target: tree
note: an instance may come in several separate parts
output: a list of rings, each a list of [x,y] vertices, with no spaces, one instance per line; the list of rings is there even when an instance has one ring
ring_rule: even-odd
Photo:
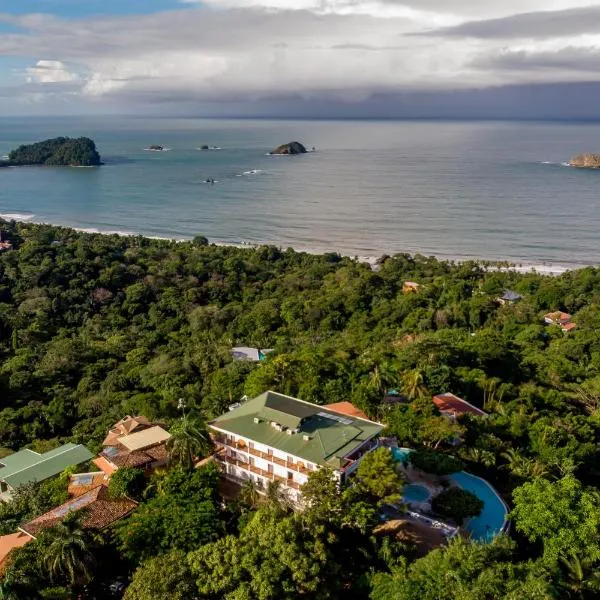
[[[121,467],[111,476],[108,487],[109,495],[113,498],[129,497],[135,499],[139,499],[146,485],[146,479],[142,470],[132,467]]]
[[[43,534],[48,540],[43,562],[44,566],[48,573],[51,581],[64,581],[70,586],[79,587],[89,582],[92,578],[95,561],[92,547],[94,542],[92,537],[81,529],[81,515],[70,513],[62,521]]]
[[[222,532],[223,526],[220,516],[217,488],[220,476],[219,470],[213,463],[190,472],[180,469],[172,469],[161,481],[160,490],[157,495],[142,503],[130,517],[117,523],[115,528],[120,544],[121,552],[130,559],[138,562],[177,549],[184,551],[189,551],[215,539]]]
[[[418,450],[411,453],[409,458],[412,465],[417,468],[429,473],[442,476],[451,474],[462,470],[464,465],[461,461],[453,457],[426,449]]]
[[[203,423],[197,419],[193,419],[183,416],[178,422],[171,427],[170,432],[171,436],[167,441],[167,448],[169,452],[170,461],[174,464],[179,465],[188,470],[193,468],[195,460],[199,456],[211,446]]]
[[[149,559],[140,565],[135,572],[131,582],[124,595],[123,600],[188,600],[196,595],[196,587],[187,560],[186,554],[178,549],[169,553]]]
[[[579,556],[571,554],[566,557],[564,555],[560,560],[563,573],[561,580],[561,586],[570,596],[582,598],[590,597],[597,597],[600,592],[600,568],[598,563],[587,557],[580,558]]]
[[[423,375],[421,371],[415,369],[405,373],[402,378],[403,384],[403,388],[407,396],[411,400],[421,398],[427,395],[428,391],[424,383]]]
[[[554,482],[540,478],[516,488],[513,493],[514,508],[511,514],[516,530],[522,533],[532,542],[541,543],[543,550],[543,558],[547,563],[556,564],[561,555],[567,550],[574,554],[586,557],[593,561],[600,560],[600,498],[597,490],[588,490],[572,475],[568,475]]]
[[[268,600],[290,599],[300,597],[327,598],[338,597],[332,591],[341,592],[340,580],[343,576],[343,566],[336,561],[336,556],[328,546],[327,541],[315,536],[313,531],[303,527],[297,515],[283,516],[268,507],[257,511],[238,536],[229,535],[190,553],[189,561],[201,598],[219,600],[231,600],[257,598]]]
[[[361,487],[365,489],[379,504],[392,504],[400,502],[402,495],[402,491],[403,481],[397,470],[397,466],[388,448],[380,447],[364,456],[361,461],[357,471],[357,478]]]
[[[377,574],[372,580],[371,600],[478,600],[491,599],[516,600],[559,600],[547,573],[531,562],[516,562],[515,543],[501,536],[491,543],[484,545],[458,537],[446,547],[437,549],[409,565],[401,565],[390,574],[384,573]]]
[[[480,514],[484,506],[483,501],[469,491],[458,488],[452,487],[437,494],[432,500],[432,507],[434,511],[442,516],[451,518],[461,526],[464,519],[477,516]]]

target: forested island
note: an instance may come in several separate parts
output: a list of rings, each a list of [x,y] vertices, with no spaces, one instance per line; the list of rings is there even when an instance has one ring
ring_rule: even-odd
[[[22,145],[10,152],[7,161],[3,161],[2,166],[30,166],[34,165],[53,166],[69,166],[73,167],[92,166],[98,166],[102,164],[100,155],[97,151],[95,144],[91,139],[84,137],[78,138],[58,137],[27,145]]]
[[[41,452],[67,442],[79,443],[98,453],[109,428],[126,415],[142,415],[169,427],[175,441],[169,447],[175,462],[146,480],[138,468],[120,468],[109,483],[112,496],[140,501],[132,515],[102,532],[82,532],[73,516],[9,556],[2,585],[3,598],[123,598],[127,600],[198,599],[204,600],[355,599],[388,600],[597,599],[600,585],[600,269],[589,267],[554,277],[489,269],[473,261],[458,264],[404,254],[381,257],[376,268],[336,254],[313,255],[269,246],[247,249],[210,245],[204,237],[185,242],[81,233],[66,228],[0,221],[1,236],[13,248],[0,254],[0,457],[25,447]],[[223,491],[214,463],[192,470],[186,456],[192,439],[194,455],[207,456],[213,451],[203,426],[245,395],[254,397],[269,389],[322,405],[347,400],[385,426],[384,434],[417,451],[420,467],[445,473],[460,467],[491,482],[509,506],[510,531],[485,544],[460,537],[426,553],[411,537],[381,533],[382,509],[401,487],[383,452],[362,463],[354,484],[337,488],[323,470],[315,472],[305,487],[307,510],[294,513],[274,484],[262,498],[250,484],[233,498]],[[4,535],[67,498],[67,476],[21,489],[10,504],[0,505],[0,534]],[[431,395],[453,391],[487,414],[484,419],[468,414],[449,420],[431,403]],[[233,360],[231,349],[237,345],[274,349],[260,362]],[[453,494],[439,494],[438,508],[460,519]]]

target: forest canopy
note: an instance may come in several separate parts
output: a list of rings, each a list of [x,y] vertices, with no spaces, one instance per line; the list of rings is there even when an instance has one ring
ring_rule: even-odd
[[[187,242],[81,233],[62,227],[0,221],[1,235],[13,248],[0,252],[0,454],[27,446],[40,451],[71,440],[98,451],[109,427],[127,414],[141,414],[172,426],[180,417],[179,401],[207,422],[245,395],[252,397],[269,389],[320,404],[348,401],[386,425],[385,435],[396,437],[400,446],[414,449],[413,466],[441,478],[462,468],[489,481],[510,506],[511,532],[488,545],[459,540],[422,558],[401,539],[374,540],[371,533],[379,506],[401,488],[375,454],[356,478],[363,486],[340,490],[325,476],[309,481],[310,510],[296,516],[277,506],[276,492],[266,505],[256,505],[253,489],[235,504],[223,506],[216,498],[216,478],[208,472],[190,479],[178,473],[150,481],[149,491],[139,492],[133,472],[113,492],[137,495],[142,505],[102,552],[116,552],[115,563],[133,582],[128,598],[145,598],[179,580],[180,598],[195,589],[203,600],[261,598],[414,598],[595,598],[600,590],[600,303],[600,269],[588,267],[553,277],[473,262],[454,263],[403,254],[381,258],[375,267],[338,254],[314,255],[268,246],[244,249],[211,245],[201,235]],[[451,391],[488,414],[445,418],[431,401],[432,395]],[[58,492],[24,490],[15,509],[27,515]],[[480,508],[448,493],[439,500],[458,519],[477,513]],[[234,361],[232,346],[274,348],[262,362]],[[545,322],[545,316],[554,311],[568,312],[575,329]],[[25,549],[19,568],[35,563],[25,553],[41,552],[44,543]],[[508,289],[521,298],[512,304],[499,302]],[[419,291],[404,291],[404,281],[419,282]],[[187,505],[191,492],[202,501]],[[9,511],[11,527],[20,517]]]
[[[27,145],[22,145],[10,152],[8,164],[15,166],[36,165],[59,166],[97,166],[101,164],[101,159],[94,142],[90,138],[83,137],[75,139],[66,137],[58,137]]]

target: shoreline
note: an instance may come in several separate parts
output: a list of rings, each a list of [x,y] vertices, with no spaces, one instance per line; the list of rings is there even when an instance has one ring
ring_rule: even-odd
[[[495,260],[483,258],[465,257],[455,257],[436,255],[430,255],[440,261],[459,264],[470,261],[474,261],[483,266],[488,270],[511,271],[522,274],[534,273],[540,275],[557,276],[567,272],[595,265],[577,264],[569,265],[544,261],[527,261]],[[93,227],[79,227],[67,224],[51,223],[35,219],[35,215],[16,212],[0,213],[0,219],[17,222],[68,228],[81,233],[108,235],[117,235],[125,237],[134,237],[141,236],[149,239],[179,242],[190,242],[192,238],[147,235],[137,232],[114,230],[103,230]],[[297,252],[303,252],[314,255],[325,254],[329,252],[338,253],[342,256],[370,265],[372,269],[377,269],[377,262],[383,256],[405,253],[401,251],[392,253],[383,252],[380,256],[374,256],[354,254],[344,254],[337,249],[323,250],[298,246],[291,247]],[[226,240],[220,240],[206,236],[210,244],[217,246],[253,249],[265,245],[272,245],[283,249],[283,245],[273,242],[253,242]],[[412,256],[422,253],[418,252],[406,252]]]

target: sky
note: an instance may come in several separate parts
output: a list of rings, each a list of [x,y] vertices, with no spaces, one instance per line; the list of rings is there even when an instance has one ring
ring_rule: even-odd
[[[600,118],[600,0],[0,0],[0,115],[138,114],[184,116],[220,116],[396,118]]]

